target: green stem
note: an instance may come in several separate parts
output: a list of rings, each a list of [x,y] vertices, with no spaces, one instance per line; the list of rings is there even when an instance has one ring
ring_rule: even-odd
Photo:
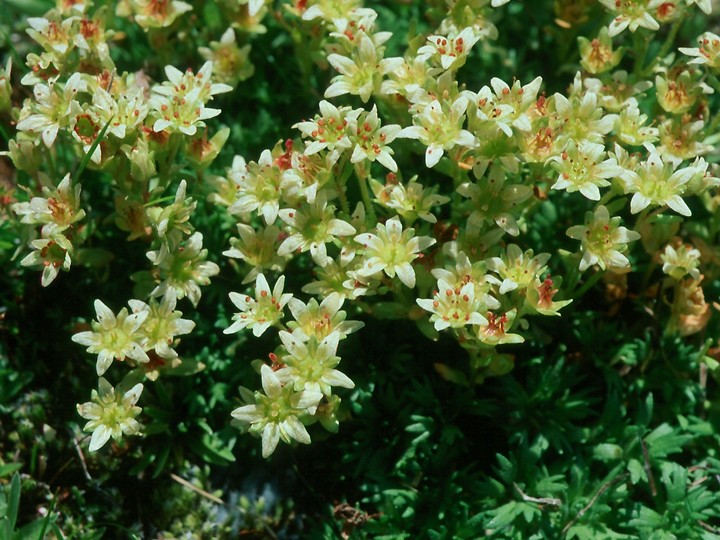
[[[717,128],[720,123],[720,112],[718,112],[715,116],[710,122],[706,128],[706,132],[709,133],[715,133]]]
[[[377,219],[369,193],[367,182],[368,177],[367,173],[364,169],[356,168],[356,171],[360,189],[363,202],[366,208],[367,215],[370,217],[373,223],[377,223]]]
[[[651,74],[658,60],[662,60],[667,55],[673,44],[680,28],[684,20],[680,19],[671,26],[671,27],[666,38],[658,52],[654,57],[649,65],[645,67],[641,74],[646,77]]]
[[[5,142],[5,146],[9,145],[10,137],[11,139],[9,132],[7,131],[2,123],[0,123],[0,137],[1,135]]]
[[[350,215],[351,212],[347,195],[347,180],[352,171],[352,168],[349,163],[346,157],[340,169],[341,173],[335,177],[336,179],[336,185],[342,209],[345,214]]]
[[[167,187],[171,180],[171,173],[173,164],[179,151],[181,140],[179,136],[175,133],[173,133],[168,141],[169,149],[163,161],[163,165],[159,175],[163,182],[163,188]]]
[[[640,31],[636,31],[633,38],[633,48],[636,54],[635,62],[634,64],[633,73],[636,79],[642,78],[644,62],[649,43],[648,37]]]
[[[572,293],[571,298],[575,299],[579,299],[603,277],[604,272],[598,271],[590,277],[583,285]]]
[[[564,263],[567,264],[571,262],[576,263],[569,266],[568,272],[563,279],[563,286],[559,294],[558,298],[565,299],[573,298],[572,295],[568,295],[565,291],[574,291],[580,278],[579,264],[578,261],[579,257],[577,255],[573,255]]]

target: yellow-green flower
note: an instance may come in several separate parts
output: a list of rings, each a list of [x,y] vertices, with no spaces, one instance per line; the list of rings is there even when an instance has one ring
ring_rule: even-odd
[[[567,230],[567,235],[572,238],[581,241],[583,254],[579,267],[582,272],[596,263],[601,268],[617,272],[625,272],[629,270],[630,264],[624,253],[628,248],[627,243],[640,239],[640,234],[619,225],[621,217],[610,217],[606,206],[600,205],[592,212],[586,212],[585,225],[579,225],[571,227]]]
[[[262,457],[269,457],[274,451],[280,439],[289,444],[293,440],[305,444],[311,443],[310,436],[300,418],[308,414],[308,409],[315,411],[323,396],[320,392],[305,391],[295,392],[291,384],[282,384],[270,366],[263,364],[261,368],[262,386],[265,393],[257,392],[253,394],[244,388],[242,392],[246,402],[252,402],[233,410],[231,414],[242,429],[262,438]]]
[[[285,279],[284,275],[279,277],[272,291],[264,275],[260,273],[256,278],[255,291],[255,297],[234,292],[229,293],[230,299],[240,311],[233,316],[234,323],[223,331],[226,334],[234,333],[245,328],[251,329],[254,336],[259,337],[271,326],[279,322],[284,316],[283,309],[293,295],[289,293],[283,294]]]
[[[82,429],[93,432],[88,450],[93,452],[101,448],[111,437],[118,442],[123,434],[132,435],[139,433],[142,427],[135,419],[140,413],[142,409],[136,405],[143,390],[143,385],[139,383],[122,394],[116,394],[115,390],[106,379],[100,377],[98,391],[93,390],[91,397],[92,401],[77,405],[78,414],[89,421]]]
[[[87,352],[98,355],[96,368],[98,376],[104,374],[114,359],[122,361],[127,357],[138,362],[146,363],[150,361],[144,350],[146,339],[139,330],[150,312],[144,310],[129,315],[127,308],[122,308],[117,316],[99,299],[94,302],[97,320],[92,322],[93,331],[85,331],[74,334],[71,339],[75,342],[87,347]]]
[[[376,233],[364,233],[356,236],[354,240],[364,246],[364,260],[357,272],[362,276],[369,277],[382,272],[392,278],[397,275],[401,282],[412,289],[415,285],[415,272],[411,263],[420,256],[419,252],[437,243],[435,239],[427,236],[416,237],[414,228],[403,229],[399,219],[396,215],[385,223],[377,225]]]

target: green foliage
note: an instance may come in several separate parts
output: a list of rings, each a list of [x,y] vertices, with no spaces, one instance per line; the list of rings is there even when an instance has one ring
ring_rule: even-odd
[[[27,31],[32,22],[63,2],[5,0],[0,25],[0,146],[12,157],[0,156],[0,518],[0,539],[63,538],[269,538],[593,540],[720,539],[720,423],[718,318],[720,215],[717,186],[718,66],[686,63],[705,54],[680,52],[713,26],[697,1],[667,2],[651,10],[676,9],[656,32],[642,26],[607,38],[599,28],[612,22],[624,3],[562,0],[508,3],[491,9],[482,2],[365,1],[377,15],[373,32],[392,31],[375,70],[378,76],[369,104],[360,92],[327,98],[351,120],[355,110],[369,126],[373,104],[383,126],[422,126],[421,101],[406,90],[384,94],[381,59],[415,57],[452,11],[467,25],[498,28],[497,39],[481,38],[444,80],[439,59],[428,56],[420,64],[440,70],[426,78],[428,102],[477,92],[495,78],[525,84],[542,75],[542,87],[529,105],[533,130],[550,118],[559,98],[596,94],[606,99],[593,108],[609,116],[613,74],[628,73],[619,93],[638,83],[653,83],[634,96],[666,164],[678,172],[698,168],[680,202],[666,197],[638,210],[633,183],[613,176],[597,200],[555,185],[571,145],[528,158],[543,137],[506,123],[509,135],[476,114],[480,102],[469,104],[461,125],[474,133],[473,145],[448,144],[440,161],[428,168],[424,136],[391,142],[397,173],[371,158],[355,162],[347,152],[322,171],[329,149],[308,153],[313,128],[290,129],[299,122],[317,122],[318,104],[339,72],[329,58],[352,40],[343,32],[330,33],[339,20],[302,20],[303,8],[337,2],[266,1],[256,18],[247,2],[198,0],[164,27],[143,19],[142,2],[96,0],[87,13],[98,14],[110,52],[84,53],[76,42],[72,53],[48,67],[35,57],[43,47]],[[374,274],[344,272],[342,319],[365,327],[347,332],[328,356],[325,374],[340,382],[307,408],[296,405],[313,387],[283,377],[283,369],[305,370],[292,327],[282,321],[256,336],[240,315],[245,294],[284,303],[272,288],[279,280],[311,312],[303,287],[323,277],[322,256],[299,247],[268,263],[227,257],[239,224],[257,231],[278,225],[261,247],[276,251],[286,238],[331,228],[321,219],[293,229],[290,214],[269,222],[261,210],[230,212],[242,177],[257,175],[266,187],[289,158],[312,157],[333,215],[356,232],[327,241],[329,260],[368,261],[370,249],[356,235],[386,236],[374,254],[391,262]],[[213,83],[228,75],[234,88],[201,105],[223,110],[217,119],[206,116],[193,136],[173,125],[155,131],[163,107],[141,100],[156,115],[123,138],[114,133],[116,113],[98,119],[89,139],[79,132],[106,82],[161,97],[168,66],[197,69],[214,53]],[[104,448],[90,453],[99,352],[86,353],[70,336],[103,334],[98,299],[117,317],[143,312],[128,299],[147,301],[166,274],[178,278],[177,309],[193,331],[169,337],[179,359],[127,327],[113,334],[111,366],[104,368],[118,399],[101,411],[100,427],[137,406],[142,435],[132,427],[107,435]],[[45,82],[59,66],[61,89],[73,72],[83,72],[92,89],[79,107],[57,116],[67,123],[50,146],[25,126],[40,82],[20,83],[35,65]],[[452,271],[465,249],[494,302],[483,300],[473,313],[496,320],[443,329],[428,307],[455,291],[438,291],[437,270]],[[620,137],[633,120],[599,134],[606,160],[617,144],[638,156],[622,175],[647,169],[650,183],[665,174],[650,163],[653,150]],[[66,201],[76,219],[49,233],[32,197]],[[539,269],[525,287],[503,288],[512,245]],[[609,72],[591,73],[592,48],[608,43],[624,52]],[[73,265],[46,258],[53,248],[33,246],[34,240],[57,240],[65,234]],[[411,258],[412,281],[399,265],[410,245],[390,242],[396,221],[402,238],[424,244]],[[392,189],[428,188],[430,223],[420,218],[424,199],[409,202]],[[225,73],[218,50],[228,28],[234,28],[234,58]],[[690,94],[688,108],[661,90],[674,76]],[[308,210],[310,201],[290,189],[278,210]],[[207,269],[197,297],[185,285],[194,265]],[[58,186],[65,175],[83,188],[76,205]],[[128,355],[119,336],[136,339],[148,362]],[[303,346],[328,348],[322,324]],[[667,153],[688,140],[688,157],[673,161]],[[202,249],[185,261],[194,233],[202,233]],[[266,425],[283,426],[268,453]],[[35,141],[30,154],[10,150],[14,141]],[[444,118],[427,120],[450,134],[455,126]],[[137,385],[143,385],[140,401],[122,400]],[[235,155],[246,157],[247,171],[233,171]],[[37,252],[36,269],[22,265],[28,251]],[[298,421],[275,424],[266,411]],[[615,232],[593,245],[596,229]],[[550,147],[567,133],[555,125]],[[162,267],[163,257],[178,257],[176,266]],[[267,148],[271,165],[257,165]],[[262,270],[267,288],[251,274]],[[173,304],[161,321],[178,314]],[[354,386],[332,373],[337,367]],[[354,217],[360,201],[366,215]]]

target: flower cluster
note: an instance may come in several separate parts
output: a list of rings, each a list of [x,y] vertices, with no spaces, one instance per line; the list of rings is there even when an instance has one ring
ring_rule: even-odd
[[[260,363],[263,392],[241,391],[246,404],[234,410],[232,414],[240,428],[262,437],[262,455],[267,457],[274,451],[279,441],[310,444],[310,436],[305,426],[317,422],[330,431],[338,431],[338,421],[336,415],[341,399],[331,391],[333,387],[354,388],[353,381],[336,368],[341,359],[336,353],[340,341],[363,326],[362,322],[346,320],[347,313],[341,310],[344,300],[339,293],[331,293],[319,305],[315,298],[306,303],[283,291],[284,277],[280,278],[271,292],[264,274],[259,274],[256,281],[255,298],[234,293],[230,295],[232,301],[240,310],[233,323],[224,333],[232,333],[244,328],[252,329],[254,335],[259,336],[272,326],[279,328],[280,347],[268,355],[272,364]],[[286,304],[289,308],[294,320],[284,323]]]
[[[339,398],[330,392],[332,386],[351,387],[351,382],[336,370],[338,337],[327,329],[344,299],[371,315],[411,318],[427,336],[450,331],[470,355],[469,375],[452,374],[449,367],[438,363],[438,371],[454,380],[476,381],[511,370],[514,359],[502,347],[525,341],[532,316],[558,316],[580,287],[581,273],[591,269],[622,274],[632,271],[631,243],[643,238],[642,246],[657,258],[663,232],[654,225],[667,209],[687,218],[701,200],[707,205],[719,182],[701,155],[708,152],[705,107],[710,90],[703,73],[673,56],[656,61],[654,102],[664,114],[656,118],[647,93],[651,86],[641,56],[633,74],[617,68],[624,59],[623,32],[651,32],[678,18],[656,2],[601,2],[611,14],[595,39],[579,38],[580,67],[566,92],[543,94],[541,77],[508,81],[493,77],[477,91],[467,87],[459,79],[475,49],[498,34],[489,17],[505,2],[452,2],[436,30],[412,45],[401,59],[385,57],[388,33],[377,30],[377,12],[350,2],[300,2],[287,10],[306,40],[325,52],[325,60],[336,73],[323,96],[328,100],[347,94],[359,96],[363,109],[320,101],[318,115],[294,124],[301,134],[263,152],[256,163],[237,156],[225,176],[214,177],[211,200],[226,207],[238,220],[238,235],[225,255],[247,263],[243,283],[255,282],[255,294],[232,293],[230,298],[239,310],[226,334],[249,328],[257,336],[275,326],[282,345],[260,369],[264,393],[242,390],[247,404],[232,413],[242,426],[263,439],[263,455],[270,455],[279,441],[309,443],[306,427]],[[584,205],[585,223],[568,226],[566,235],[579,242],[574,253],[561,250],[558,257],[523,247],[528,215],[548,198]],[[668,246],[662,256],[663,270],[676,280],[675,320],[698,315],[699,260],[692,251]],[[286,290],[286,267],[297,258],[314,267],[313,278],[300,289],[319,298],[305,305]],[[715,36],[704,33],[698,49],[681,49],[695,63],[714,70]],[[400,146],[423,155],[426,170],[403,180],[412,163],[398,158]],[[300,321],[301,307],[313,312],[334,305],[315,337],[313,323]],[[710,10],[706,2],[675,3],[673,8]],[[570,269],[566,292],[556,269],[562,265]],[[297,320],[284,323],[286,305]],[[374,308],[373,297],[382,298],[383,307]],[[446,183],[433,181],[438,175],[450,177]],[[268,273],[278,275],[271,290]],[[634,230],[620,224],[635,219]]]
[[[469,354],[463,371],[438,362],[440,376],[469,386],[512,369],[520,343],[541,338],[544,316],[557,316],[598,282],[628,289],[626,277],[637,260],[652,261],[636,299],[654,289],[670,316],[666,331],[688,336],[705,328],[711,313],[703,288],[713,272],[712,225],[685,227],[686,220],[716,216],[720,203],[713,152],[719,118],[711,112],[720,68],[720,36],[703,31],[694,47],[671,48],[688,13],[711,13],[711,0],[600,0],[594,11],[583,2],[573,7],[577,23],[590,13],[603,15],[592,35],[577,39],[578,54],[564,90],[548,91],[535,73],[499,77],[479,69],[480,83],[474,86],[463,78],[492,51],[506,0],[462,0],[433,3],[427,14],[434,26],[412,40],[401,56],[389,56],[391,33],[383,30],[378,13],[357,0],[316,0],[285,2],[273,7],[263,0],[209,2],[201,15],[219,22],[191,52],[206,60],[190,69],[163,62],[152,71],[119,72],[112,44],[126,35],[108,28],[107,7],[94,9],[90,1],[61,2],[43,17],[29,18],[27,33],[38,46],[27,58],[28,73],[18,76],[9,62],[0,71],[0,115],[9,110],[17,132],[6,153],[35,184],[10,205],[30,252],[19,264],[42,268],[42,286],[49,286],[62,270],[89,262],[95,232],[113,222],[145,256],[146,268],[133,272],[134,297],[117,313],[96,299],[96,319],[71,338],[96,357],[99,392],[78,409],[92,432],[91,450],[140,429],[136,419],[142,383],[181,365],[176,341],[195,327],[176,307],[186,298],[194,308],[221,266],[211,261],[206,239],[235,230],[223,253],[240,274],[228,297],[236,309],[223,334],[245,333],[275,341],[267,361],[255,361],[262,391],[240,390],[244,403],[232,412],[236,425],[262,439],[262,456],[273,454],[279,442],[309,444],[314,422],[337,431],[343,392],[355,385],[339,368],[342,340],[364,326],[356,317],[408,318],[431,340],[446,332]],[[296,48],[300,78],[310,88],[314,70],[326,70],[328,84],[306,118],[293,118],[292,132],[251,159],[236,154],[222,174],[212,166],[227,142],[240,149],[238,129],[214,128],[227,93],[254,73],[248,36],[267,31],[261,19],[270,9]],[[121,0],[114,11],[159,50],[168,51],[192,34],[195,4],[178,0]],[[208,202],[221,208],[209,233],[193,216]],[[115,388],[105,379],[118,361],[132,369]],[[28,88],[21,103],[13,103],[12,75]],[[82,177],[85,169],[108,181],[99,187]],[[666,40],[656,47],[653,34],[666,28]]]
[[[11,209],[21,218],[21,222],[30,225],[42,225],[40,232],[41,238],[30,241],[33,251],[20,262],[25,266],[39,266],[43,268],[42,285],[47,287],[57,276],[60,269],[69,270],[71,263],[71,255],[73,251],[73,241],[81,232],[76,223],[85,216],[85,211],[80,206],[81,185],[77,184],[72,189],[70,175],[66,175],[55,188],[51,188],[52,182],[46,175],[40,173],[40,177],[45,185],[41,196],[32,197],[30,201],[15,203]]]
[[[178,336],[191,332],[194,326],[175,306],[186,296],[195,307],[201,298],[201,290],[219,270],[203,246],[203,236],[190,221],[198,203],[190,196],[203,172],[217,156],[230,133],[227,127],[212,135],[206,122],[222,112],[210,102],[253,72],[248,60],[249,44],[239,49],[234,29],[228,29],[219,41],[200,51],[209,59],[196,70],[164,66],[165,80],[153,81],[145,71],[119,72],[111,49],[118,34],[105,26],[109,19],[106,7],[94,8],[91,1],[60,2],[43,16],[27,19],[27,33],[39,49],[27,56],[28,71],[18,79],[31,90],[16,108],[10,85],[11,63],[0,71],[0,113],[10,109],[17,133],[4,154],[35,183],[25,201],[22,194],[9,206],[26,230],[22,236],[30,250],[20,264],[42,268],[41,284],[47,288],[62,270],[69,271],[73,262],[101,268],[114,256],[106,250],[85,246],[101,226],[114,222],[130,241],[139,241],[146,254],[149,268],[135,272],[136,292],[128,307],[114,313],[100,300],[94,301],[97,318],[88,330],[76,333],[72,338],[97,356],[97,374],[107,376],[114,359],[134,368],[116,388],[144,378],[154,380],[162,371],[175,369],[182,363],[174,347]],[[81,405],[82,415],[92,420],[85,428],[94,432],[90,450],[96,450],[112,437],[139,432],[135,418],[142,384],[117,403],[107,380],[103,378],[93,406]],[[176,27],[193,7],[181,1],[129,0],[117,4],[118,15],[129,17],[159,41],[170,26]],[[85,169],[108,183],[104,189],[82,177]],[[253,2],[250,8],[256,16],[263,3]],[[52,174],[48,174],[45,164],[50,162]],[[121,409],[128,413],[125,421]]]

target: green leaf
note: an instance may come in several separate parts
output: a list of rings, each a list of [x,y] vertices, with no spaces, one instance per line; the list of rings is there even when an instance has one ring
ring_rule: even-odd
[[[720,362],[709,356],[705,355],[702,358],[702,362],[707,365],[708,369],[711,371],[715,371],[719,366],[720,368]]]
[[[567,488],[564,475],[558,475],[547,476],[536,482],[535,489],[540,496],[545,496],[565,491]]]
[[[647,480],[646,472],[642,464],[636,459],[631,459],[628,463],[627,469],[630,474],[630,479],[632,484],[637,484],[641,480]]]
[[[35,17],[43,16],[50,9],[55,6],[47,0],[3,0],[8,6],[13,7],[18,10],[23,14],[29,16],[37,16]]]
[[[610,443],[603,443],[596,446],[593,450],[593,458],[602,461],[612,461],[620,459],[623,457],[623,449],[619,445]]]
[[[423,317],[416,321],[418,328],[424,336],[432,341],[439,341],[439,332],[434,328],[434,323],[430,322],[429,318]]]
[[[616,532],[610,529],[606,526],[602,524],[575,524],[567,531],[567,540],[627,540],[634,539],[637,537]]]
[[[225,466],[230,462],[234,462],[235,458],[231,451],[221,446],[222,444],[218,439],[204,433],[200,438],[189,438],[187,444],[190,449],[204,460],[209,463],[214,465]]]
[[[7,476],[21,469],[23,465],[22,463],[8,463],[0,466],[0,477]]]
[[[54,531],[58,529],[55,523],[55,517],[53,513],[57,501],[57,497],[53,497],[45,517],[42,521],[41,519],[42,526],[37,537],[40,540],[44,540],[45,536],[45,531],[49,525]],[[58,535],[55,535],[59,538],[63,538],[62,534]]]
[[[518,516],[524,511],[525,504],[514,501],[512,501],[503,505],[493,512],[494,516],[485,526],[489,529],[501,529],[513,523]]]
[[[0,372],[0,403],[8,403],[33,379],[33,373],[26,371],[18,371],[7,369],[2,369]]]
[[[648,446],[648,452],[651,457],[656,459],[663,458],[671,454],[681,452],[684,444],[693,438],[691,435],[685,435],[677,433],[675,429],[667,423],[663,423],[644,438]]]
[[[665,225],[678,223],[682,223],[684,221],[683,216],[662,214],[658,214],[648,219],[648,223],[652,223],[661,225]]]
[[[504,456],[500,454],[496,454],[496,458],[499,466],[496,470],[498,475],[505,483],[509,484],[514,481],[516,476],[516,472],[514,464]]]
[[[687,476],[687,470],[676,463],[668,462],[662,463],[662,481],[667,491],[669,502],[679,502],[686,500]]]
[[[18,540],[28,540],[32,539],[43,540],[45,539],[44,531],[45,529],[44,525],[45,519],[38,519],[24,526],[15,533],[14,538]],[[50,517],[48,515],[46,519]]]
[[[655,511],[645,506],[640,506],[640,509],[636,518],[630,520],[629,525],[641,528],[647,528],[652,530],[656,530],[660,528],[665,524],[663,516]]]
[[[19,474],[17,472],[12,476],[11,485],[6,515],[8,519],[10,531],[14,530],[18,515],[21,487]]]
[[[203,17],[208,27],[214,29],[218,29],[222,27],[223,22],[223,15],[218,7],[215,2],[208,2],[204,4],[203,13]]]
[[[167,444],[162,446],[162,448],[154,461],[154,471],[152,475],[153,478],[158,478],[162,474],[169,459],[171,451],[171,445]]]
[[[206,365],[198,359],[190,358],[183,358],[181,364],[174,368],[166,370],[162,372],[163,377],[172,377],[193,375],[202,371],[206,368]]]
[[[88,151],[83,158],[77,170],[73,176],[75,182],[78,182],[82,174],[89,163],[92,156],[97,147],[102,141],[109,126],[115,117],[113,115],[107,122],[101,130],[91,145]]]
[[[654,401],[653,396],[650,392],[647,397],[644,403],[639,408],[637,419],[637,423],[643,427],[647,427],[652,419],[654,406]]]
[[[155,453],[150,451],[146,451],[130,470],[130,475],[136,475],[145,470],[151,463],[155,461],[156,457]]]
[[[452,368],[445,364],[441,363],[434,363],[434,368],[442,378],[450,382],[464,386],[468,386],[468,379],[466,375],[461,371],[457,369]]]
[[[680,540],[676,535],[668,531],[664,530],[657,530],[652,533],[648,539],[649,540]]]

